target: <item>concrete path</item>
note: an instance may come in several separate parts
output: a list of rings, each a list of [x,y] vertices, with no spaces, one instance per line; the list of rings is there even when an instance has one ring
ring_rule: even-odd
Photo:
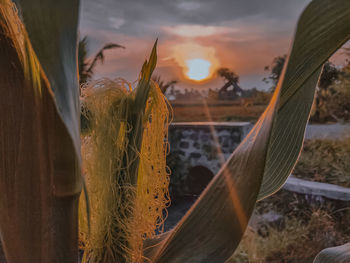
[[[343,139],[347,137],[350,137],[350,124],[340,124],[336,123],[338,124],[311,124],[307,126],[305,135],[305,139]]]
[[[293,176],[290,176],[287,181],[283,187],[286,190],[298,193],[316,196],[320,196],[331,199],[335,200],[350,201],[350,188],[343,187],[331,184],[317,182],[300,179]]]

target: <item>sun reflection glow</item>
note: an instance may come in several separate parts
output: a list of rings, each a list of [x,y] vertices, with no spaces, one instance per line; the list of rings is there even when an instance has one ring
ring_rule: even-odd
[[[170,58],[174,59],[182,71],[184,80],[189,80],[195,82],[201,83],[205,81],[209,80],[215,76],[215,72],[220,65],[218,60],[216,56],[216,51],[214,47],[210,46],[204,46],[197,43],[189,42],[173,45],[170,55],[171,54]]]
[[[186,62],[188,69],[187,73],[185,74],[189,77],[187,78],[198,81],[206,79],[209,75],[209,71],[211,64],[208,60],[197,58],[193,59],[191,59],[186,61]]]

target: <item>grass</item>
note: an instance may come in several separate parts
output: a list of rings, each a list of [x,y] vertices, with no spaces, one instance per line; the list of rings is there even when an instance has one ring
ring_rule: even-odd
[[[250,227],[247,229],[238,249],[230,262],[231,263],[243,263],[287,262],[294,263],[312,262],[314,257],[324,248],[345,243],[346,239],[338,228],[334,218],[324,211],[319,210],[312,213],[308,222],[304,224],[296,218],[286,219],[284,229],[281,231],[271,226],[267,228],[267,236],[261,236],[257,231]]]
[[[279,214],[283,215],[282,220],[272,223],[262,222],[259,226],[248,227],[238,248],[233,256],[227,263],[311,263],[318,252],[327,247],[339,245],[346,243],[350,237],[350,229],[346,223],[350,218],[350,211],[344,208],[347,204],[336,202],[318,202],[307,203],[304,198],[300,195],[283,190],[270,197],[258,203],[254,212],[255,216],[261,215],[269,211],[278,211]]]
[[[350,211],[345,207],[349,206],[340,202],[309,203],[298,195],[282,190],[276,194],[258,203],[255,210],[255,215],[261,215],[271,211],[277,211],[282,217],[282,224],[264,224],[257,227],[248,227],[240,244],[234,255],[227,263],[311,263],[316,255],[324,248],[340,245],[350,241],[350,228],[347,223],[350,218]],[[350,187],[350,139],[342,140],[318,140],[309,140],[305,142],[302,153],[293,173],[296,177],[322,182],[337,184],[346,187]],[[193,104],[188,103],[183,105],[173,105],[175,121],[256,121],[266,106],[258,105],[243,107],[235,104],[211,105],[207,108],[199,103]]]
[[[174,120],[176,122],[184,122],[207,121],[246,121],[255,122],[260,116],[263,112],[266,106],[264,105],[255,105],[244,107],[240,105],[234,104],[227,104],[227,103],[220,105],[210,105],[209,104],[207,108],[204,104],[197,103],[199,104],[173,104]]]
[[[347,223],[350,218],[350,211],[348,207],[348,203],[324,201],[307,201],[300,195],[281,190],[281,191],[257,204],[255,211],[255,216],[264,214],[270,211],[277,211],[282,217],[282,223],[277,224],[263,224],[258,227],[248,227],[236,252],[228,263],[280,263],[284,262],[293,263],[311,263],[318,252],[327,247],[342,245],[350,240],[350,229]],[[350,188],[350,138],[342,140],[316,139],[305,141],[301,155],[293,173],[296,177],[322,182],[336,184]]]
[[[296,166],[293,173],[296,177],[303,178],[315,181],[335,184],[347,187],[350,187],[350,138],[342,140],[317,139],[305,141],[302,153]]]

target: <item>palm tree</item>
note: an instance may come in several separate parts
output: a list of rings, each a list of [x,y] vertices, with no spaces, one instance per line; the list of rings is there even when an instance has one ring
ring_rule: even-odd
[[[104,51],[107,50],[117,48],[122,48],[124,49],[125,47],[121,45],[113,43],[108,43],[106,44],[99,50],[91,61],[88,58],[88,51],[89,53],[88,46],[88,40],[87,36],[85,36],[79,41],[78,51],[78,55],[79,77],[80,75],[79,84],[81,85],[85,83],[92,78],[92,77],[94,73],[94,69],[97,64],[97,62],[99,62],[103,63],[104,61],[105,56],[104,55]]]
[[[158,84],[160,89],[164,95],[168,89],[168,88],[172,87],[176,84],[177,84],[178,81],[176,80],[172,80],[167,82],[161,79],[162,78],[158,75],[154,75],[154,77],[152,77],[152,80]]]

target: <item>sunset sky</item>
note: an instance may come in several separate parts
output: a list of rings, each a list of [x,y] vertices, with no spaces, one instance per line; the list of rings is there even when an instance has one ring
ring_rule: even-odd
[[[179,81],[177,88],[195,88],[199,89],[218,88],[224,83],[214,75],[215,71],[218,67],[228,67],[240,76],[240,86],[245,89],[255,87],[261,89],[271,87],[261,80],[269,74],[263,68],[271,63],[274,57],[288,52],[298,16],[310,0],[201,0],[193,1],[165,0],[119,0],[82,0],[80,28],[81,35],[88,35],[90,42],[90,50],[93,55],[104,43],[111,42],[123,45],[127,49],[117,49],[106,52],[106,62],[97,68],[95,77],[122,77],[129,81],[135,81],[137,77],[143,62],[149,54],[155,39],[159,38],[158,55],[158,63],[156,73],[166,80],[175,79]],[[190,66],[202,72],[192,72],[192,74],[209,74],[210,78],[202,82],[198,82],[188,79],[191,72]]]

